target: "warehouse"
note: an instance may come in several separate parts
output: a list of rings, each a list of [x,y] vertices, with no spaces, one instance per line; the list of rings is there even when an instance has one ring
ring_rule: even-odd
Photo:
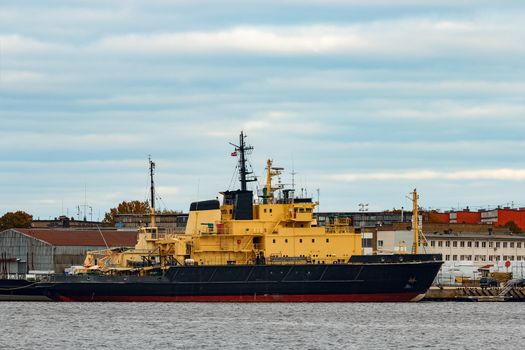
[[[53,271],[57,273],[63,273],[65,268],[75,265],[82,265],[87,251],[105,249],[107,243],[107,247],[131,247],[135,245],[137,237],[137,232],[120,232],[115,230],[91,231],[84,230],[34,229],[11,229],[0,232],[0,275],[7,275],[26,274],[29,270],[44,271]]]

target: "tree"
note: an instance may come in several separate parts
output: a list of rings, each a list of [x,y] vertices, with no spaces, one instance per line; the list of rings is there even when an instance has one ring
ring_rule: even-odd
[[[522,233],[522,231],[518,225],[513,221],[509,221],[504,225],[503,226],[507,228],[510,232],[515,233]]]
[[[115,219],[115,215],[120,214],[150,214],[150,207],[148,201],[141,201],[135,200],[133,201],[123,201],[115,208],[110,209],[110,211],[105,214],[104,222],[114,225],[116,223]]]
[[[32,223],[33,217],[29,214],[23,211],[17,211],[15,212],[9,212],[0,217],[0,230],[4,230],[14,228],[30,228]]]
[[[156,212],[159,214],[170,215],[182,214],[183,213],[182,211],[166,209],[164,209]]]

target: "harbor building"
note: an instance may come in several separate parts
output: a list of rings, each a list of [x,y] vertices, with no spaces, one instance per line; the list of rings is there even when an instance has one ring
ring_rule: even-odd
[[[119,232],[115,230],[94,231],[90,230],[28,229],[19,228],[5,230],[0,233],[0,275],[24,275],[30,271],[39,271],[63,273],[65,268],[75,265],[82,265],[88,251],[104,249],[108,247],[132,247],[137,241],[137,232]]]
[[[79,220],[75,220],[75,218],[62,215],[53,219],[45,220],[41,220],[39,219],[33,220],[31,226],[36,229],[46,228],[53,229],[60,228],[83,229],[97,229],[97,227],[107,227],[108,225],[102,222],[97,221]]]
[[[412,212],[403,210],[391,210],[393,211],[371,212],[366,211],[350,212],[323,212],[314,214],[319,226],[327,226],[336,218],[350,218],[353,226],[357,228],[374,228],[395,223],[405,222],[409,224],[412,220]]]
[[[486,224],[492,224],[498,226],[502,226],[506,225],[511,222],[515,223],[517,227],[523,231],[525,231],[525,208],[513,209],[508,207],[504,208],[500,208],[492,210],[486,211],[481,212],[480,222]]]
[[[169,233],[181,233],[185,231],[189,213],[181,213],[169,214],[157,213],[155,216],[155,222],[159,230]],[[150,221],[150,214],[115,214],[115,227],[119,230],[133,230],[135,231],[146,224]]]
[[[426,239],[426,245],[422,243],[422,251],[442,254],[445,261],[471,261],[476,262],[525,261],[525,234],[514,234],[507,229],[485,224],[472,225],[466,224],[428,224],[423,227],[423,232]],[[379,227],[373,241],[374,250],[379,254],[384,254],[394,252],[410,252],[413,242],[413,233],[410,227],[402,224]]]

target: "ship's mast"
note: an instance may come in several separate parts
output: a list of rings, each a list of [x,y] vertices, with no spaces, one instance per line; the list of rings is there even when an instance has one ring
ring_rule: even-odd
[[[150,227],[154,227],[156,226],[155,213],[155,197],[154,178],[154,174],[155,164],[152,160],[150,155],[149,159],[150,171],[150,178],[151,186],[150,188],[151,200]]]
[[[239,141],[239,145],[229,143],[235,147],[235,152],[239,152],[239,170],[241,186],[242,191],[247,191],[247,182],[253,182],[258,180],[254,177],[248,178],[248,175],[252,173],[248,171],[246,165],[246,156],[247,152],[253,150],[253,146],[247,146],[245,142],[246,135],[241,130]]]
[[[420,233],[419,222],[419,214],[418,201],[419,197],[415,188],[414,191],[410,194],[412,194],[413,210],[412,216],[413,238],[413,242],[412,253],[414,254],[418,254],[419,248],[419,237]]]
[[[263,199],[265,204],[268,203],[272,203],[273,196],[272,187],[272,173],[271,169],[272,165],[272,160],[268,158],[267,163],[267,174],[266,179],[265,196]]]
[[[282,174],[283,168],[279,167],[272,167],[273,162],[270,158],[267,161],[267,171],[265,191],[264,198],[263,197],[264,201],[265,204],[274,202],[273,201],[274,195],[274,191],[281,188],[282,190],[282,186],[280,186],[276,188],[272,187],[272,179],[274,176],[278,176]]]

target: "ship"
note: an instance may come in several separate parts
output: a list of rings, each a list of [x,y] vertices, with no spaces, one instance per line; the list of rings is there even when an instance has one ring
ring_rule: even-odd
[[[220,192],[222,204],[219,198],[191,203],[185,233],[161,231],[156,225],[155,210],[154,162],[149,159],[149,172],[151,183],[151,205],[150,222],[147,226],[139,228],[136,246],[132,249],[110,249],[88,252],[83,267],[74,274],[66,276],[55,275],[37,285],[48,298],[57,301],[179,302],[400,302],[421,300],[434,280],[443,262],[440,254],[419,254],[419,230],[416,223],[413,251],[409,254],[363,255],[361,234],[347,218],[335,218],[327,225],[319,226],[313,212],[318,203],[311,198],[296,195],[295,190],[273,180],[282,173],[283,168],[275,167],[272,160],[267,160],[265,185],[261,191],[248,190],[248,183],[258,181],[248,166],[247,157],[254,148],[246,144],[246,135],[241,131],[238,144],[231,143],[234,149],[231,155],[238,158],[239,189]]]

